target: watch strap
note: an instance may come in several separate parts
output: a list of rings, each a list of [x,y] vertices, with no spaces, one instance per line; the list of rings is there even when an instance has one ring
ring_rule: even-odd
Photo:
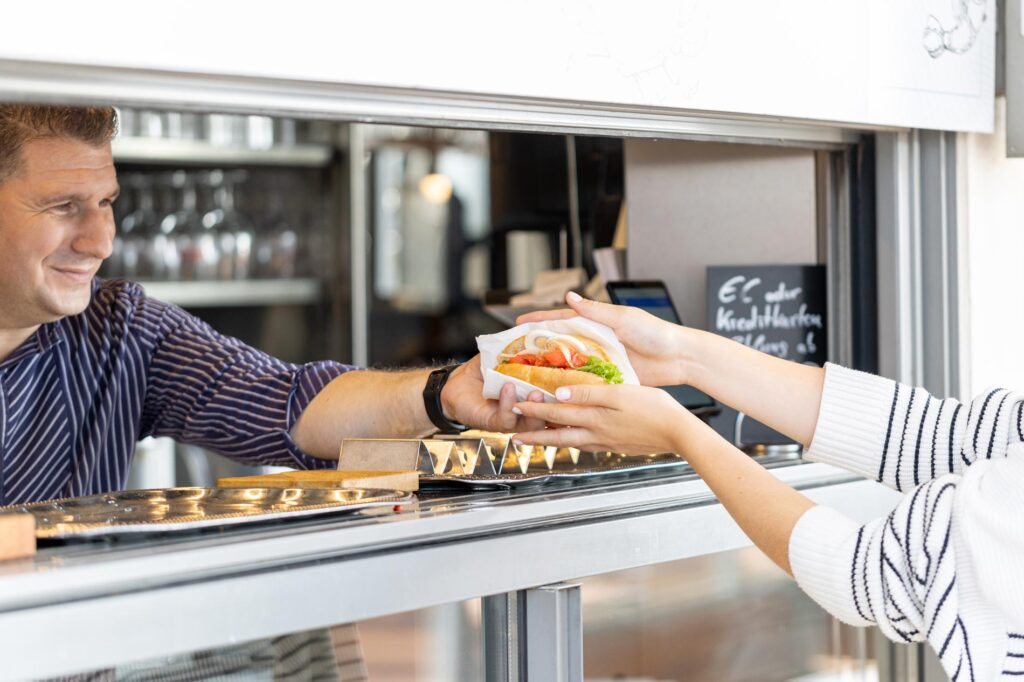
[[[457,434],[467,430],[467,426],[451,420],[444,415],[441,399],[441,392],[452,372],[461,365],[456,364],[436,369],[429,374],[423,393],[425,410],[428,417],[441,434]]]

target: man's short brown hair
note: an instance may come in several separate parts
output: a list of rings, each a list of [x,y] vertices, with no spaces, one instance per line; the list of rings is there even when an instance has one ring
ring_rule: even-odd
[[[97,146],[111,141],[117,132],[117,115],[114,107],[79,107],[21,104],[0,104],[0,183],[19,171],[21,163],[21,149],[28,142],[36,139],[52,137],[66,137]]]

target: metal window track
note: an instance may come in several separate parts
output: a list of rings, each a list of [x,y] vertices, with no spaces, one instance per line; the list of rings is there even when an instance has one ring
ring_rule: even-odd
[[[0,59],[0,100],[75,103],[109,103],[115,105],[321,118],[366,123],[405,124],[458,128],[586,134],[632,137],[727,141],[822,148],[833,148],[857,142],[858,131],[842,124],[650,107],[634,107],[607,103],[523,98],[499,95],[290,80],[231,75],[218,75],[100,66],[47,63]]]

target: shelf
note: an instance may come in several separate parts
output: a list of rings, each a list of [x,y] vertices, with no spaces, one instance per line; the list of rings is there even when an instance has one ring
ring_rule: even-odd
[[[331,161],[333,150],[329,144],[300,144],[259,149],[240,147],[217,146],[201,140],[126,137],[115,139],[112,144],[114,161],[127,163],[204,165],[213,164],[250,165],[278,165],[302,167],[323,167]]]
[[[315,278],[300,279],[187,282],[139,282],[148,296],[184,307],[258,306],[280,304],[310,304],[320,300],[322,293],[321,282]]]

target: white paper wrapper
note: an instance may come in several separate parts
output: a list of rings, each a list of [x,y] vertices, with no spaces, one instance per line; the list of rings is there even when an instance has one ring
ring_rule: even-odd
[[[484,382],[483,397],[490,399],[497,399],[503,386],[507,383],[515,384],[518,401],[525,401],[531,392],[541,390],[547,402],[556,402],[553,395],[526,382],[499,373],[494,370],[498,363],[497,357],[511,342],[531,331],[542,329],[556,333],[574,334],[590,338],[601,343],[607,352],[611,361],[619,367],[625,384],[639,385],[637,376],[630,363],[624,347],[609,327],[585,318],[578,317],[569,319],[523,324],[496,334],[475,337],[481,357],[481,366]]]

